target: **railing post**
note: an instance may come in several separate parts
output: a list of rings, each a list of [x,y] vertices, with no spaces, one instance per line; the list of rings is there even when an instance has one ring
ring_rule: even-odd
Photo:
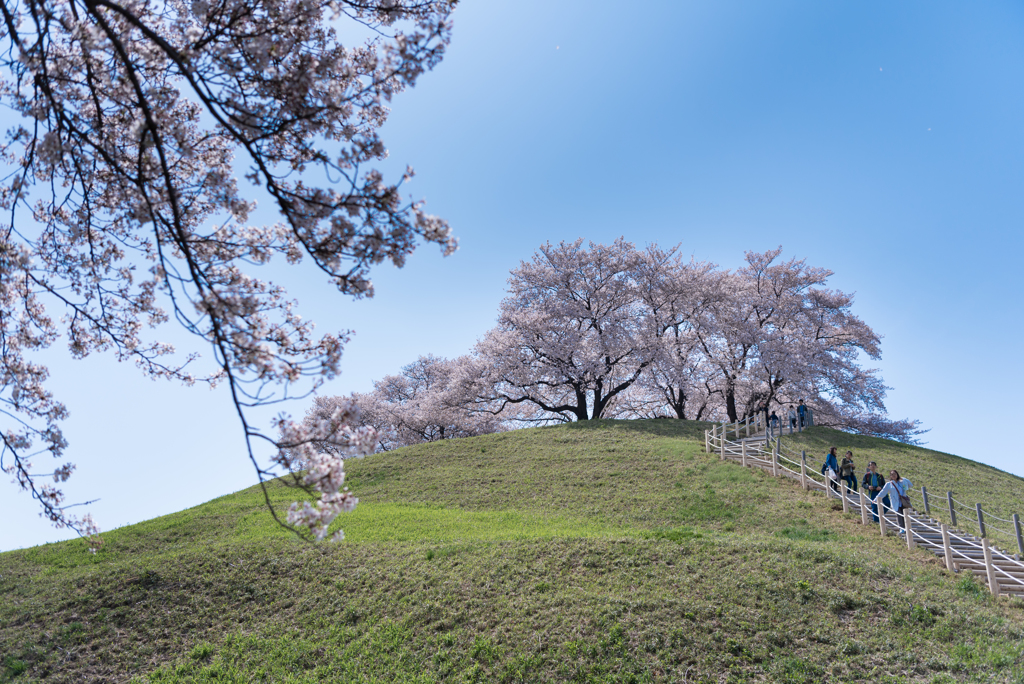
[[[915,542],[913,538],[913,527],[912,518],[908,509],[904,513],[905,530],[907,546],[908,550],[913,550],[915,547]]]
[[[710,453],[710,446],[709,431],[705,429],[705,453]]]
[[[720,444],[720,460],[725,460],[725,444],[727,432],[727,423],[723,422],[722,428],[723,432]]]
[[[949,537],[949,528],[944,523],[940,523],[940,528],[942,536],[943,546],[946,568],[951,572],[957,572],[953,561],[952,550]]]
[[[742,440],[741,445],[741,464],[743,467],[747,467],[747,442]]]
[[[745,436],[748,437],[750,436],[750,417],[748,417],[746,421]]]
[[[998,597],[1000,592],[999,585],[992,559],[992,553],[988,540],[984,538],[981,541],[983,546],[983,550],[986,569],[990,591],[994,597]]]
[[[848,498],[850,490],[849,489],[849,484],[844,479],[841,490],[843,500],[842,504],[844,514],[849,512],[849,505]]]
[[[950,525],[953,529],[957,527],[957,522],[956,515],[952,493],[951,491],[947,491],[948,508],[950,516]]]
[[[806,458],[806,451],[801,451],[801,485],[804,490],[808,489],[807,477]]]
[[[773,451],[772,464],[772,473],[774,477],[779,477],[779,459],[780,441],[776,440]]]
[[[977,517],[979,528],[980,535],[982,538],[986,537],[986,530],[985,530],[983,514],[981,504],[977,502],[976,507]]]
[[[924,508],[925,515],[930,515],[930,509],[928,495],[927,491],[925,486],[922,486],[921,490],[922,492],[922,496]]]
[[[1012,516],[1017,542],[1019,554],[1018,555],[1018,560],[1024,559],[1024,536],[1022,536],[1022,528],[1019,514],[1015,513]]]
[[[877,506],[881,534],[882,538],[886,536],[886,528],[885,507],[880,497],[876,495],[876,499],[874,500]]]
[[[868,523],[868,500],[862,488],[859,492],[860,505],[861,509],[861,514],[862,524],[866,526]]]

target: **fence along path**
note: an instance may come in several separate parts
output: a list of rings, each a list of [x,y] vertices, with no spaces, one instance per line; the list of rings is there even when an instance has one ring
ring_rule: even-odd
[[[827,497],[841,499],[844,512],[859,513],[863,525],[878,525],[880,536],[885,537],[892,531],[903,538],[910,549],[921,546],[943,559],[948,570],[952,572],[967,571],[982,579],[994,596],[1009,595],[1024,597],[1024,563],[1019,556],[1013,556],[993,545],[986,535],[980,512],[978,519],[981,535],[977,536],[947,525],[911,508],[904,510],[902,527],[896,512],[881,499],[871,500],[861,490],[855,494],[844,481],[837,481],[838,492],[832,490],[826,477],[808,467],[806,452],[797,453],[766,434],[763,415],[758,414],[742,421],[717,425],[705,432],[705,445],[707,453],[717,453],[722,460],[738,461],[743,466],[765,470],[776,476],[798,481],[805,490],[822,491]],[[1019,516],[1013,515],[1018,539],[1020,532]],[[950,494],[950,504],[955,501]]]

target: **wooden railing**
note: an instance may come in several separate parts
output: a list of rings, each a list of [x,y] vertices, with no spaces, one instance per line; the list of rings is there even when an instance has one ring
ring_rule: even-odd
[[[718,454],[721,460],[734,460],[746,467],[756,467],[771,472],[773,476],[798,481],[805,490],[823,491],[826,496],[841,499],[844,512],[859,513],[863,525],[874,524],[875,519],[884,538],[892,528],[904,537],[909,548],[921,546],[942,557],[949,571],[970,570],[973,574],[982,575],[992,594],[997,596],[1002,593],[1024,595],[1024,540],[1021,533],[1020,516],[1015,513],[1007,519],[985,512],[980,504],[971,509],[947,492],[950,525],[931,518],[927,487],[921,487],[923,514],[912,507],[899,513],[879,497],[872,501],[862,490],[854,494],[846,481],[834,481],[836,491],[818,467],[809,467],[806,451],[798,452],[784,444],[777,434],[773,439],[766,433],[764,414],[756,414],[738,422],[717,424],[705,432],[706,452]],[[1019,554],[1012,556],[992,544],[989,532],[994,528],[1016,539]],[[957,528],[957,506],[963,511],[969,510],[975,514],[979,532],[978,537]],[[1006,524],[1009,529],[998,528],[990,522],[994,519]]]

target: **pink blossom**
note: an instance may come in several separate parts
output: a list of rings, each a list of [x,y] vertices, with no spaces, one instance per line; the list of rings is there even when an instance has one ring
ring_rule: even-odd
[[[0,61],[0,99],[22,117],[0,148],[0,158],[13,172],[0,182],[0,207],[9,218],[0,241],[0,399],[14,427],[5,431],[0,466],[37,499],[50,521],[94,536],[93,522],[68,515],[60,491],[38,483],[26,465],[31,448],[41,448],[59,458],[67,446],[58,426],[67,411],[45,388],[48,371],[30,360],[64,334],[74,358],[109,350],[120,360],[133,360],[147,376],[204,384],[226,383],[236,405],[252,460],[263,481],[291,461],[262,464],[254,455],[253,440],[278,441],[249,423],[247,409],[276,401],[302,383],[314,387],[337,375],[346,333],[316,335],[283,288],[260,278],[258,266],[279,257],[291,265],[306,261],[345,295],[372,297],[371,268],[388,260],[399,267],[420,241],[433,242],[447,255],[458,246],[447,224],[401,191],[412,170],[393,183],[372,166],[387,155],[380,132],[393,98],[440,62],[451,36],[451,3],[441,0],[318,1],[296,0],[196,0],[189,2],[29,0],[5,4]],[[318,477],[301,485],[322,496],[315,506],[295,510],[293,524],[321,538],[333,515],[354,505],[354,498],[335,489],[337,465],[316,462]],[[209,346],[217,369],[205,375],[188,368],[196,355],[175,356],[173,348],[153,338],[150,329],[173,319]],[[246,187],[261,186],[281,217],[270,227],[246,224],[255,206]],[[370,29],[375,37],[361,44],[342,44],[334,20]],[[351,425],[345,448],[359,452],[371,438]],[[73,467],[61,466],[53,479],[64,482]]]

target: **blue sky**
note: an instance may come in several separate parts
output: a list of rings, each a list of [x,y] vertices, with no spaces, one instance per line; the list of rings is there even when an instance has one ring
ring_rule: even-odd
[[[401,271],[385,265],[374,274],[375,299],[346,302],[312,273],[289,275],[287,283],[322,330],[354,329],[341,376],[325,390],[333,395],[368,390],[374,380],[427,353],[448,356],[464,353],[493,324],[508,272],[544,242],[583,238],[607,243],[622,235],[640,245],[656,241],[732,269],[741,264],[744,251],[774,248],[834,271],[831,286],[857,293],[854,311],[883,336],[882,376],[892,388],[887,404],[893,417],[919,417],[929,429],[928,445],[1024,475],[1024,459],[1005,447],[1005,434],[1016,429],[1023,372],[1016,353],[1022,334],[1020,267],[1024,203],[1024,5],[1008,2],[650,2],[634,13],[613,2],[464,0],[456,12],[454,41],[443,64],[395,100],[385,135],[392,171],[411,164],[419,172],[408,190],[451,223],[462,248],[448,259],[426,246]],[[253,483],[230,404],[222,393],[143,380],[132,367],[102,356],[72,363],[53,353],[53,390],[72,410],[66,429],[79,470],[67,486],[70,499],[101,498],[91,509],[104,529],[170,513]],[[64,538],[39,519],[33,502],[4,484],[0,550]]]

